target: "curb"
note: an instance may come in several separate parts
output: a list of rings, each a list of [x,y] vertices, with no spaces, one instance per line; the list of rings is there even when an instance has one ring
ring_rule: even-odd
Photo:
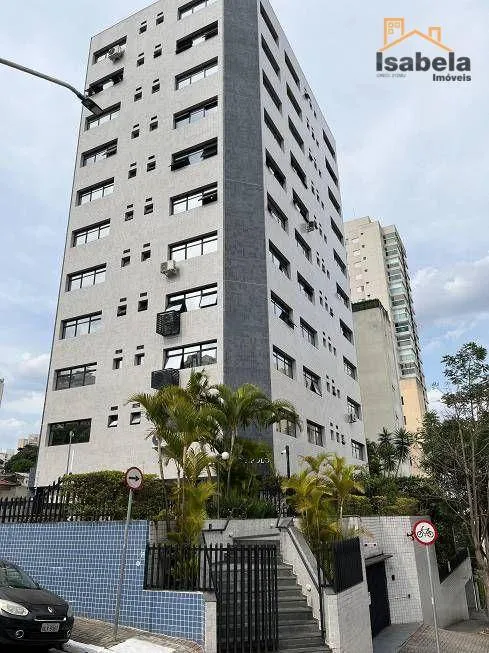
[[[70,640],[64,644],[63,650],[69,653],[109,653],[109,649],[106,648],[74,641]]]

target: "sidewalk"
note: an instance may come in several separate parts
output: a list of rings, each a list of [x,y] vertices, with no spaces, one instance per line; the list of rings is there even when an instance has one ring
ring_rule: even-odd
[[[439,629],[439,634],[440,648],[443,653],[487,653],[489,650],[489,635],[479,634],[475,632],[460,632],[444,629]],[[436,653],[436,643],[434,630],[433,626],[422,626],[407,642],[400,650],[403,653]]]
[[[69,653],[101,653],[107,651],[114,653],[203,653],[203,648],[194,642],[187,640],[161,635],[154,635],[145,631],[124,627],[119,627],[117,640],[113,640],[113,625],[105,622],[95,620],[76,617],[71,639],[65,646],[65,650]]]

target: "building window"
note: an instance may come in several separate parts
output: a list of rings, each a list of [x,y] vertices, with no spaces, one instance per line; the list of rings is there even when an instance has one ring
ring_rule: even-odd
[[[199,367],[217,363],[217,341],[197,344],[171,349],[165,350],[165,369],[181,369]]]
[[[326,157],[325,158],[325,163],[327,170],[336,186],[338,187],[338,178],[336,174],[329,163]]]
[[[296,243],[298,247],[302,252],[305,258],[309,261],[311,261],[311,248],[296,230],[295,233],[295,237]]]
[[[353,344],[353,333],[351,329],[340,319],[340,329],[342,333],[342,334],[349,342]]]
[[[158,12],[158,13],[156,17],[156,25],[162,24],[164,20],[164,16],[163,12]]]
[[[193,14],[204,9],[204,8],[213,4],[218,0],[195,0],[191,2],[184,5],[178,9],[178,18],[181,19]]]
[[[292,437],[297,437],[297,427],[296,423],[291,420],[286,420],[284,419],[279,421],[276,425],[277,430],[281,433],[288,435]]]
[[[131,138],[134,139],[139,137],[140,133],[139,124],[135,124],[132,129],[131,134]]]
[[[311,421],[307,420],[307,436],[308,442],[319,446],[323,446],[323,441],[324,427],[315,423]]]
[[[213,184],[197,191],[192,191],[183,195],[180,195],[171,199],[171,214],[177,214],[188,211],[213,202],[217,201],[217,184]]]
[[[341,208],[339,203],[336,199],[330,188],[328,186],[328,195],[330,200],[338,214],[341,215]]]
[[[365,460],[365,448],[363,444],[356,441],[352,439],[351,441],[352,453],[352,457],[361,461]]]
[[[288,221],[286,215],[282,211],[277,204],[269,194],[267,194],[267,209],[270,214],[282,228],[285,232],[287,230]]]
[[[307,188],[307,179],[305,173],[291,152],[290,157],[290,161],[292,169],[294,170],[301,181],[305,188]]]
[[[146,311],[148,308],[148,300],[149,299],[146,298],[138,300],[138,312]]]
[[[172,309],[177,310],[180,312],[185,312],[217,305],[217,284],[213,284],[208,286],[193,290],[187,291],[181,293],[169,295],[167,298],[167,310]]]
[[[118,356],[120,357],[115,357],[113,360],[113,370],[117,370],[121,368],[121,365],[123,358],[122,356]]]
[[[152,213],[154,209],[154,205],[151,196],[150,198],[146,198],[144,206],[143,213],[145,215]]]
[[[214,74],[218,71],[218,61],[217,58],[189,70],[176,76],[175,81],[176,89],[181,89]]]
[[[156,169],[156,164],[155,155],[152,155],[148,157],[148,159],[146,169],[147,172],[152,171]]]
[[[61,339],[73,338],[82,335],[93,333],[100,329],[102,322],[102,311],[69,319],[62,321],[61,334]]]
[[[337,265],[340,269],[343,275],[347,277],[347,266],[335,250],[333,250],[334,255],[334,259]]]
[[[343,246],[344,243],[344,238],[342,233],[340,229],[332,218],[330,218],[331,226],[331,228],[333,232],[339,241]]]
[[[266,41],[262,35],[261,42],[262,48],[270,64],[278,77],[280,77],[280,69],[279,65]]]
[[[137,164],[138,163],[134,162],[130,164],[130,165],[128,173],[128,179],[136,177],[137,173]]]
[[[109,415],[108,420],[107,426],[110,428],[114,428],[118,426],[118,414],[112,414],[114,415]]]
[[[150,120],[149,125],[149,130],[150,132],[156,130],[158,127],[158,121],[157,116],[153,116]]]
[[[121,267],[126,267],[130,265],[131,258],[129,254],[125,255],[121,258]]]
[[[127,304],[120,304],[117,308],[116,315],[117,317],[124,316],[127,314]]]
[[[307,388],[316,394],[322,396],[321,387],[321,382],[320,377],[306,367],[303,367],[303,373],[304,383]]]
[[[264,118],[265,124],[269,130],[271,134],[281,149],[283,149],[283,138],[280,132],[270,117],[267,111],[264,108]]]
[[[176,41],[176,55],[218,35],[218,25],[217,21],[209,25],[196,31],[189,35]]]
[[[309,212],[307,208],[294,190],[293,192],[293,205],[294,207],[300,214],[305,221],[308,222],[309,214]]]
[[[345,373],[352,378],[356,380],[357,378],[357,368],[345,357],[343,357],[344,367]]]
[[[298,273],[297,275],[297,279],[300,291],[311,303],[314,303],[314,290],[310,284]]]
[[[130,417],[130,425],[136,425],[141,423],[141,414],[140,410],[135,412],[131,412]]]
[[[292,309],[272,292],[271,295],[271,302],[274,315],[285,322],[289,327],[294,328],[293,317],[293,313]]]
[[[274,27],[272,22],[265,10],[262,4],[260,2],[260,13],[272,37],[277,44],[278,44],[278,36],[277,32]]]
[[[119,49],[126,44],[126,38],[125,36],[115,41],[110,44],[105,46],[97,51],[93,55],[93,62],[94,64],[106,59],[109,58],[109,52],[114,49],[116,49],[119,45]]]
[[[335,151],[329,139],[323,129],[323,139],[334,161],[335,159],[336,161],[336,156]]]
[[[70,442],[73,444],[88,442],[90,438],[91,423],[91,419],[84,419],[80,420],[54,423],[48,424],[48,446],[53,446],[69,444]]]
[[[217,251],[217,234],[216,232],[209,235],[195,238],[176,244],[170,245],[169,250],[169,258],[178,261],[182,261]]]
[[[218,102],[217,98],[213,98],[192,108],[185,110],[174,115],[174,127],[178,129],[183,126],[197,122],[201,120],[209,114],[217,112]]]
[[[83,189],[78,192],[78,204],[81,205],[88,203],[92,201],[100,198],[105,197],[113,193],[114,187],[114,180],[110,179],[89,188]]]
[[[301,334],[303,338],[315,347],[317,347],[317,334],[316,330],[311,327],[306,321],[301,318],[300,320]]]
[[[83,288],[95,285],[104,281],[105,281],[106,264],[83,271],[69,274],[67,280],[67,291]]]
[[[82,154],[81,159],[81,165],[84,166],[92,164],[98,161],[103,160],[117,153],[117,140],[115,140],[110,142],[89,151]]]
[[[152,84],[152,86],[151,90],[152,94],[159,92],[160,88],[160,83],[159,79],[155,79]]]
[[[148,261],[151,256],[151,251],[150,249],[146,249],[141,252],[141,262]]]
[[[288,84],[286,86],[288,98],[299,118],[302,120],[302,111],[300,106],[297,100],[293,94]]]
[[[304,142],[302,137],[290,118],[289,116],[288,121],[288,123],[289,129],[295,140],[298,145],[303,152],[304,150]]]
[[[298,88],[300,88],[300,82],[299,77],[294,68],[291,61],[286,52],[285,53],[285,61],[288,69]]]
[[[338,283],[336,285],[336,293],[339,300],[342,301],[346,308],[350,309],[350,301],[348,296]]]
[[[171,169],[176,170],[191,165],[197,164],[208,158],[215,156],[218,152],[218,146],[217,139],[213,139],[204,144],[201,144],[172,155]]]
[[[156,58],[160,57],[162,53],[162,48],[161,44],[159,44],[155,46],[154,49],[153,57]]]
[[[144,352],[139,352],[135,354],[134,359],[134,365],[137,366],[141,366],[143,363],[145,355]]]
[[[348,416],[350,417],[350,421],[355,422],[353,421],[361,420],[361,409],[360,404],[355,401],[349,397],[347,397],[347,404]]]
[[[280,113],[282,110],[282,103],[279,96],[276,92],[272,84],[266,74],[262,71],[263,84],[268,94]]]
[[[266,152],[266,158],[265,163],[268,170],[275,178],[283,189],[286,187],[286,178],[282,171],[271,156],[267,150]]]
[[[108,75],[90,84],[87,90],[87,94],[90,96],[94,95],[123,81],[123,69],[119,70]]]
[[[136,66],[138,66],[138,67],[144,64],[144,53],[140,53],[137,58],[136,62]]]
[[[110,220],[105,220],[105,221],[76,230],[73,232],[72,241],[72,246],[75,247],[100,239],[105,237],[109,234],[110,228]]]
[[[124,218],[126,222],[127,221],[132,220],[134,216],[133,204],[131,204],[126,206],[127,210],[126,210]]]
[[[290,263],[279,251],[270,241],[269,244],[269,251],[271,259],[273,263],[286,277],[290,278]]]
[[[145,20],[140,23],[139,32],[141,34],[147,31],[147,21]]]
[[[112,120],[118,116],[120,112],[120,103],[119,103],[106,109],[98,116],[91,116],[87,117],[86,122],[86,129],[88,130],[93,128],[104,123]]]
[[[291,378],[295,377],[294,376],[294,360],[276,347],[273,347],[273,367],[280,372]]]
[[[142,87],[137,87],[135,91],[134,98],[134,102],[141,100],[143,96],[142,89]]]
[[[55,375],[54,389],[58,390],[95,384],[96,368],[96,363],[86,364],[86,365],[56,370]]]

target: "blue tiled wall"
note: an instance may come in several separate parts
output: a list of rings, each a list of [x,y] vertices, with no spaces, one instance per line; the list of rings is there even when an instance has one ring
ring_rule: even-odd
[[[72,604],[77,615],[109,621],[113,621],[124,527],[123,522],[64,522],[44,524],[0,524],[0,557],[19,564],[41,585],[61,595]],[[149,526],[147,521],[133,521],[130,526],[126,569],[120,618],[120,624],[139,628],[155,633],[187,638],[200,643],[204,642],[204,602],[202,593],[154,591],[143,590],[145,549],[148,537]]]

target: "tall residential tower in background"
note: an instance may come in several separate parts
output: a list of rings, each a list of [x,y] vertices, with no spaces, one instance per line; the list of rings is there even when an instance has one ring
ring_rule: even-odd
[[[149,427],[139,405],[126,402],[132,393],[175,383],[186,384],[192,368],[206,369],[213,381],[235,386],[252,381],[273,397],[291,399],[302,416],[302,431],[285,422],[262,435],[273,449],[278,471],[284,471],[283,448],[289,444],[293,471],[300,455],[334,451],[353,461],[366,460],[334,138],[268,1],[161,0],[93,37],[90,48],[86,87],[105,112],[99,117],[82,113],[68,228],[41,435],[37,485],[49,483],[68,470],[76,472],[141,466],[146,473],[157,471],[151,442],[145,439]]]
[[[382,227],[379,222],[367,217],[345,222],[345,231],[352,299],[357,320],[362,320],[361,313],[365,310],[379,309],[371,300],[379,300],[389,319],[397,361],[399,385],[404,418],[399,425],[414,433],[421,425],[427,404],[426,391],[421,359],[419,341],[405,249],[395,226]],[[375,414],[379,407],[383,410],[382,402],[386,402],[391,408],[398,406],[398,391],[393,383],[387,394],[378,397],[379,405],[369,402],[368,410]],[[376,355],[371,348],[367,348],[369,338],[365,338],[364,351],[360,351],[360,333],[356,339],[361,373],[361,360]],[[377,370],[383,381],[391,375],[391,362]],[[364,384],[370,388],[375,379],[371,374]],[[385,348],[391,348],[390,339],[387,335],[383,340]],[[391,359],[392,355],[384,352],[378,360]],[[385,424],[386,428],[395,428],[395,417],[393,425]],[[371,434],[366,435],[372,439]]]

